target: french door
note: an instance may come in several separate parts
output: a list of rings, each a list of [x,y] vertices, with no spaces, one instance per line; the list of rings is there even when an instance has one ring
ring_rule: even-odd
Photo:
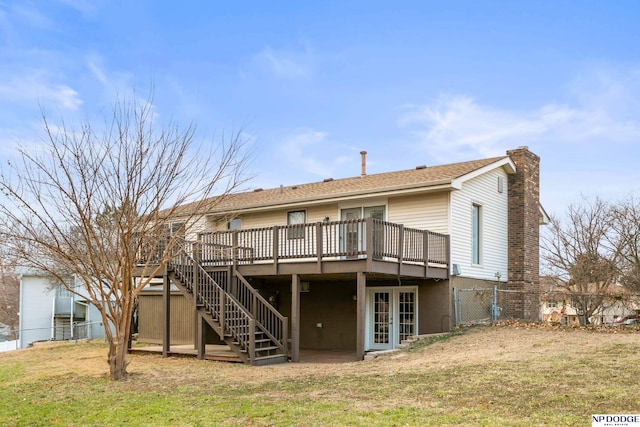
[[[342,226],[340,231],[341,251],[345,252],[350,257],[357,256],[366,246],[365,238],[366,236],[364,224],[355,222],[348,223]],[[381,220],[385,220],[385,206],[373,206],[369,207],[362,207],[341,209],[341,221],[352,221],[364,218],[371,218]],[[375,242],[382,242],[383,238],[378,238]]]
[[[394,348],[404,339],[417,334],[417,287],[391,287],[379,288],[367,288],[367,312],[366,337],[368,350],[385,350]]]

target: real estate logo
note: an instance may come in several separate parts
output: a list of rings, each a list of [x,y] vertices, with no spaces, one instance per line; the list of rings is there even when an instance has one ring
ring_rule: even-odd
[[[591,416],[592,422],[592,427],[640,427],[640,414],[596,414]]]

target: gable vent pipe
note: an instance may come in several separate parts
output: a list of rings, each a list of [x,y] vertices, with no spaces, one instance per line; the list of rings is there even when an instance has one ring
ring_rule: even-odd
[[[362,151],[360,152],[361,156],[361,175],[362,177],[366,176],[366,156],[367,152],[366,151]]]

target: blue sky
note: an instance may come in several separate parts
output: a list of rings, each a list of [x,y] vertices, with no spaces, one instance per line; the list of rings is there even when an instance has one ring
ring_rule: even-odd
[[[272,1],[123,1],[81,0],[21,1],[0,0],[0,157],[10,157],[15,143],[28,144],[41,137],[40,109],[69,120],[93,118],[108,111],[115,98],[147,93],[153,85],[153,104],[158,117],[184,125],[197,121],[199,137],[210,141],[243,127],[255,146],[251,187],[270,187],[360,175],[360,150],[368,151],[368,173],[375,173],[500,155],[523,144],[542,157],[542,202],[550,213],[559,214],[582,194],[616,200],[640,187],[640,1],[455,1]]]

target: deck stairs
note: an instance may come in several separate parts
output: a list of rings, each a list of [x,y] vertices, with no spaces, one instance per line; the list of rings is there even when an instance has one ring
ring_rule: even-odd
[[[210,271],[206,270],[200,263],[185,251],[181,251],[169,262],[168,277],[184,296],[192,300],[195,306],[199,319],[207,323],[243,362],[252,365],[265,365],[283,363],[289,361],[288,348],[288,319],[282,315],[241,275],[231,266],[223,267]]]

